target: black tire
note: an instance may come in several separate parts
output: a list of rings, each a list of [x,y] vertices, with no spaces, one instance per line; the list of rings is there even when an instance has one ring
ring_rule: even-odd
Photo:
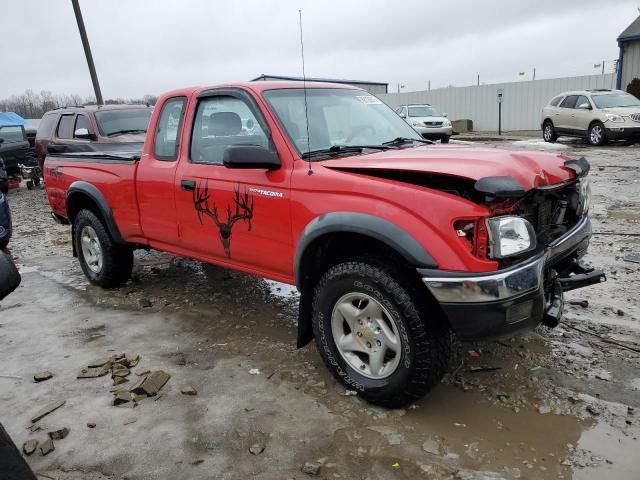
[[[555,131],[553,124],[550,120],[546,120],[543,124],[542,131],[543,139],[549,143],[553,143],[557,141],[558,136]]]
[[[438,384],[446,371],[451,353],[451,344],[449,330],[445,323],[440,321],[439,312],[433,311],[431,316],[426,302],[419,301],[424,297],[404,286],[395,278],[402,278],[395,274],[391,268],[374,266],[367,262],[347,262],[333,266],[322,277],[315,288],[313,306],[313,329],[317,345],[326,366],[347,389],[356,391],[371,403],[390,408],[402,407],[418,400]],[[351,293],[364,294],[378,301],[394,320],[402,346],[399,363],[386,378],[370,378],[350,365],[339,351],[333,336],[332,315],[338,301]]]
[[[442,144],[446,144],[449,143],[450,136],[446,135],[441,138],[441,142]]]
[[[601,122],[597,121],[591,124],[589,128],[588,133],[587,139],[590,145],[595,146],[601,146],[607,144],[606,131],[604,126]]]
[[[73,241],[82,270],[91,283],[106,288],[112,288],[122,285],[130,278],[133,266],[133,253],[131,248],[125,245],[119,245],[114,242],[102,222],[92,211],[85,209],[76,214],[73,224]],[[85,227],[91,227],[95,232],[100,248],[102,256],[102,266],[96,273],[88,264],[84,255],[81,240]]]

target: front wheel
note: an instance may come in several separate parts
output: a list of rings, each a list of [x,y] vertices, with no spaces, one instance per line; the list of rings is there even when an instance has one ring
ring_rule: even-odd
[[[607,140],[606,137],[605,129],[604,125],[600,122],[594,122],[590,127],[588,133],[588,139],[589,143],[593,146],[600,146],[605,144]]]
[[[543,126],[543,138],[545,142],[553,143],[557,140],[558,136],[555,131],[554,127],[551,121],[546,121]]]
[[[130,277],[133,266],[133,253],[130,247],[115,244],[102,222],[92,211],[84,209],[76,215],[73,225],[73,241],[82,270],[91,283],[106,288],[116,287],[126,282]]]
[[[401,407],[420,399],[440,381],[447,368],[451,349],[449,332],[434,311],[431,316],[417,295],[397,281],[391,269],[362,262],[347,262],[332,267],[322,277],[315,290],[313,310],[313,326],[316,342],[325,363],[335,376],[347,389],[356,391],[371,403],[391,408]]]
[[[449,143],[450,136],[446,135],[441,138],[441,142],[442,144],[446,144]]]

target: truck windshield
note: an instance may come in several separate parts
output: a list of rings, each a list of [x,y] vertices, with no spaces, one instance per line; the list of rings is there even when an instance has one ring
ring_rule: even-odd
[[[137,108],[133,109],[123,109],[100,111],[95,113],[95,117],[101,134],[104,136],[114,136],[127,133],[146,133],[152,110],[151,108]]]
[[[305,96],[303,88],[267,90],[263,95],[293,142],[299,154],[329,149],[335,147],[380,146],[397,138],[415,139],[417,143],[423,138],[390,108],[376,97],[363,90],[331,88],[307,88],[306,102],[308,113],[308,132],[309,138],[307,144],[307,124],[305,112]]]
[[[23,127],[21,126],[0,126],[0,136],[4,141],[4,143],[15,143],[25,141],[26,139]]]
[[[640,107],[640,101],[635,96],[624,93],[622,94],[592,95],[592,99],[598,109],[606,108],[627,107]]]
[[[437,117],[442,116],[437,110],[430,106],[409,106],[408,111],[408,117],[429,117],[433,116]]]

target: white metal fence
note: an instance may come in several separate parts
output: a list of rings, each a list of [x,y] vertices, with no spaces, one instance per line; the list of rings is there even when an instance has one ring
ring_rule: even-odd
[[[498,87],[503,89],[504,100],[502,106],[502,130],[535,130],[540,128],[540,115],[542,109],[552,97],[564,91],[603,88],[615,88],[615,74],[605,74],[529,81],[462,87],[452,87],[423,91],[400,93],[379,94],[378,97],[390,106],[395,107],[405,104],[419,104],[428,103],[447,113],[450,119],[469,119],[473,121],[475,131],[493,131],[498,129],[498,105],[496,99]]]

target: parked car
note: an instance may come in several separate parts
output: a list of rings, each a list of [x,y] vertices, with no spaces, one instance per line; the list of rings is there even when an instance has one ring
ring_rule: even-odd
[[[464,339],[506,334],[540,325],[556,326],[562,316],[563,292],[605,280],[602,272],[587,269],[579,263],[590,240],[588,161],[550,153],[498,150],[491,148],[446,148],[429,144],[385,104],[367,92],[351,86],[308,82],[304,90],[299,83],[268,81],[176,90],[159,97],[141,155],[53,153],[46,158],[46,190],[55,219],[72,224],[73,251],[91,284],[115,288],[131,277],[134,248],[158,249],[294,285],[301,291],[298,347],[315,340],[326,365],[343,384],[374,403],[394,408],[417,400],[437,384],[446,371],[451,349],[451,329]]]
[[[0,250],[5,249],[12,235],[12,220],[11,213],[8,200],[4,193],[0,192]]]
[[[447,113],[440,113],[432,106],[428,104],[423,104],[419,105],[413,104],[411,105],[404,105],[397,108],[396,112],[403,118],[417,131],[425,138],[435,140],[441,140],[442,143],[448,143],[450,137],[453,133],[451,122],[447,118]]]
[[[591,145],[597,146],[605,144],[608,140],[631,139],[640,139],[640,100],[632,95],[620,90],[597,89],[566,92],[554,97],[542,111],[541,127],[544,140],[548,142],[555,142],[559,136],[585,137]]]
[[[90,105],[84,106],[60,108],[45,113],[39,125],[35,140],[35,153],[41,168],[49,146],[60,152],[89,152],[93,151],[108,152],[141,152],[152,108],[145,105]]]
[[[0,156],[3,160],[7,174],[11,177],[20,175],[20,164],[28,165],[32,163],[34,156],[33,151],[27,139],[24,126],[20,125],[0,125]]]
[[[7,194],[8,192],[8,183],[9,181],[3,159],[0,156],[0,193]]]

